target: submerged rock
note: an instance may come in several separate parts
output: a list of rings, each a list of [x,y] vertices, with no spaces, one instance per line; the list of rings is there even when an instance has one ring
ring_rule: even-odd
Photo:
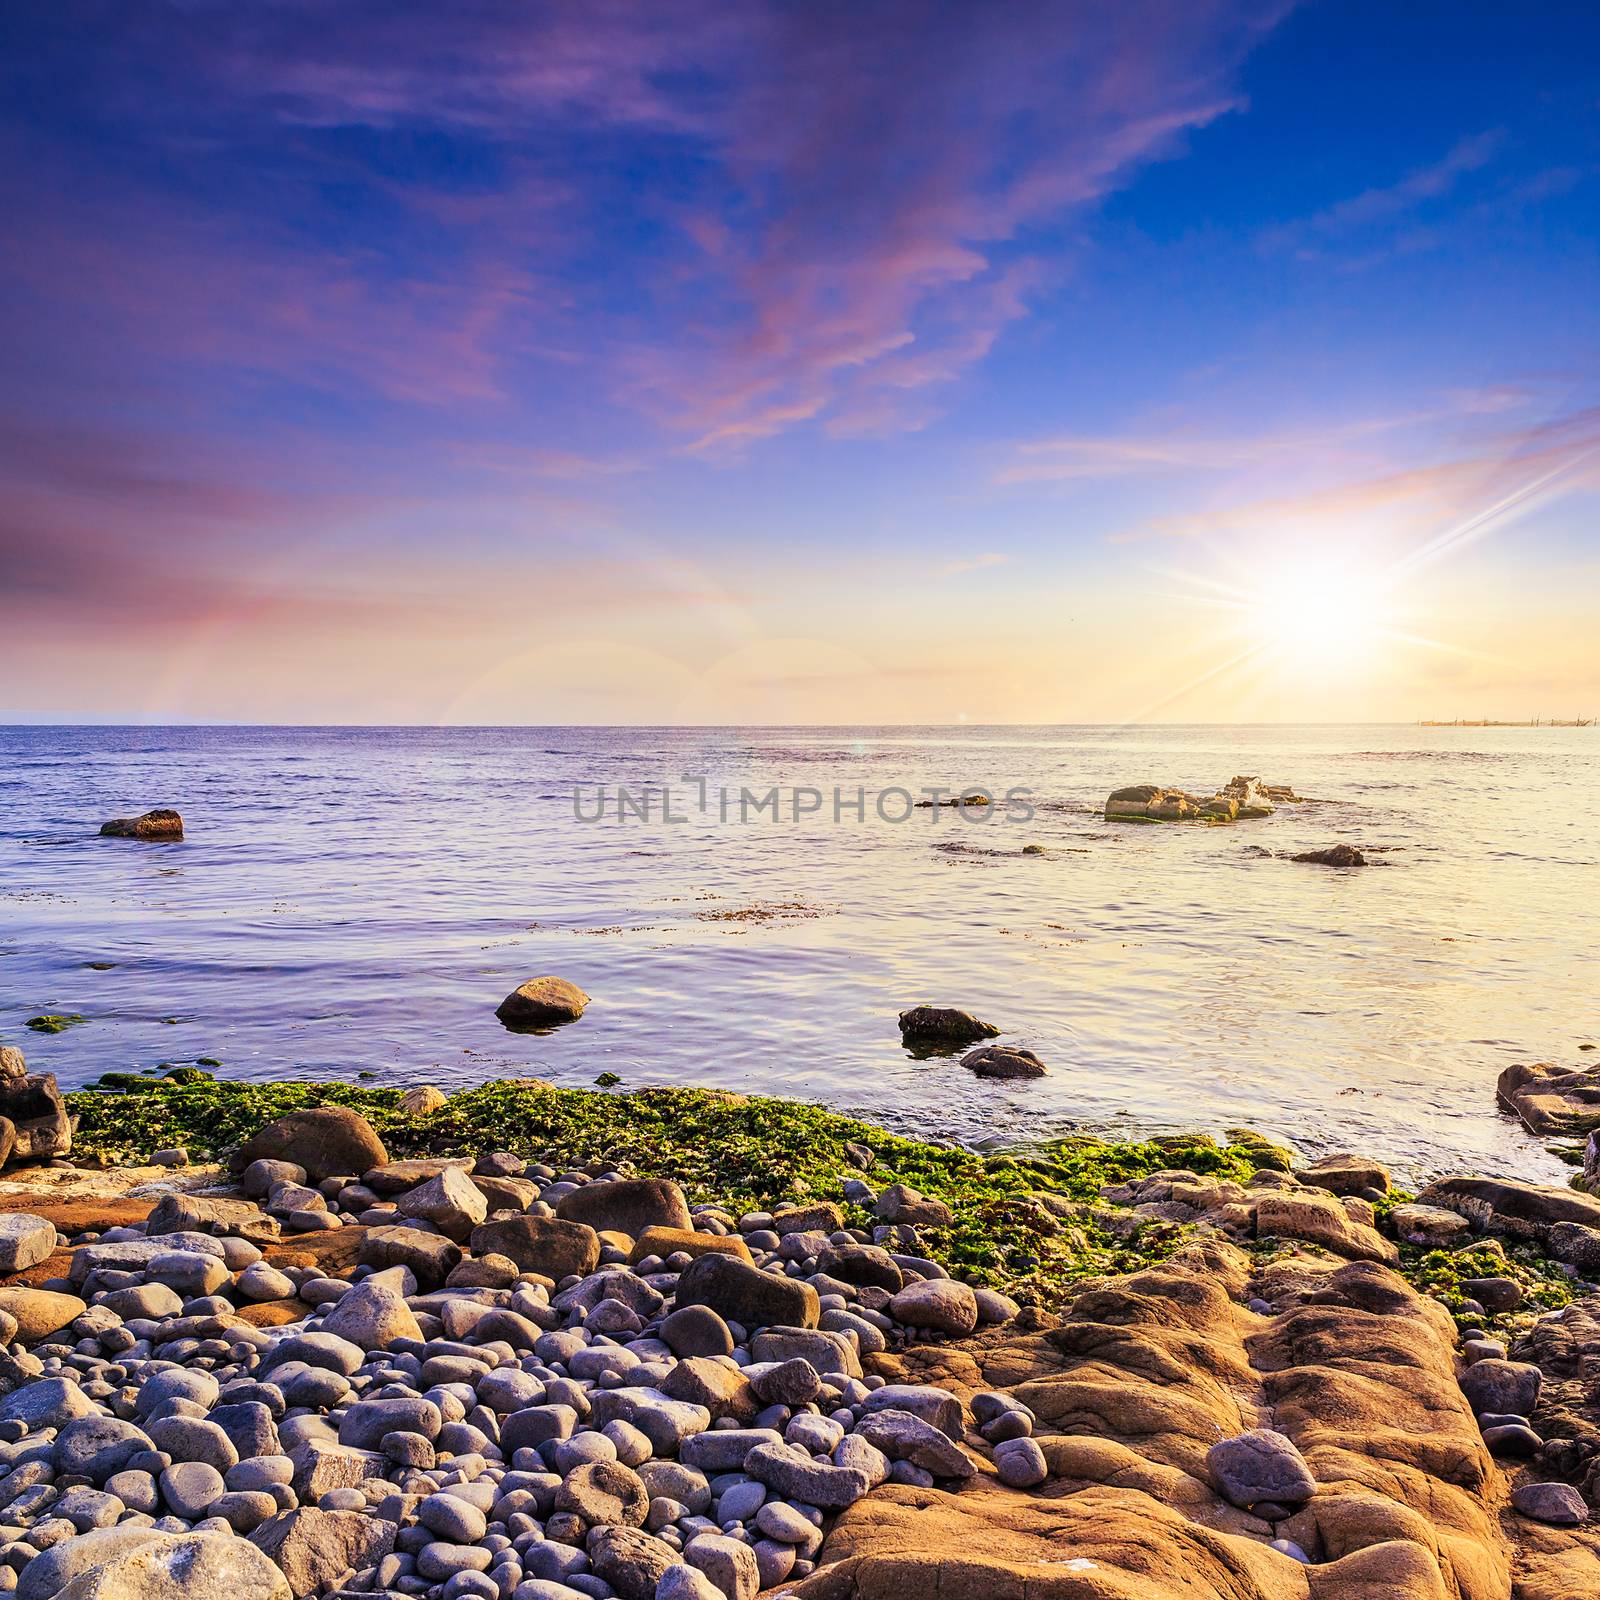
[[[1290,858],[1297,863],[1319,864],[1337,868],[1363,867],[1367,864],[1366,858],[1360,850],[1346,843],[1317,850],[1298,853]]]
[[[157,808],[136,817],[112,819],[101,825],[100,836],[163,841],[181,841],[183,837],[183,824],[181,816],[175,809]]]
[[[969,1052],[961,1058],[961,1065],[981,1077],[1003,1079],[1024,1079],[1041,1077],[1048,1074],[1048,1069],[1034,1052],[1022,1047],[1006,1045],[986,1045]]]

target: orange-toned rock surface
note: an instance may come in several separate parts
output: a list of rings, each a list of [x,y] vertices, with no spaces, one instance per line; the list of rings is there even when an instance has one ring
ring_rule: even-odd
[[[844,1513],[827,1540],[817,1572],[792,1588],[810,1600],[1340,1600],[1598,1600],[1600,1589],[1595,1533],[1539,1527],[1507,1511],[1508,1480],[1490,1458],[1455,1376],[1454,1329],[1446,1313],[1380,1264],[1295,1258],[1254,1273],[1242,1251],[1218,1243],[1191,1248],[1172,1264],[1087,1290],[1060,1324],[1010,1327],[963,1343],[871,1357],[868,1365],[892,1380],[937,1383],[967,1400],[980,1389],[1005,1390],[1032,1408],[1051,1478],[1026,1494],[1004,1488],[987,1470],[961,1493],[886,1486]],[[1229,1505],[1213,1489],[1205,1459],[1212,1444],[1257,1426],[1278,1430],[1297,1444],[1318,1483],[1312,1499],[1273,1522]],[[1275,1538],[1294,1542],[1311,1564],[1270,1547]],[[1254,1314],[1243,1302],[1259,1295],[1272,1314]]]

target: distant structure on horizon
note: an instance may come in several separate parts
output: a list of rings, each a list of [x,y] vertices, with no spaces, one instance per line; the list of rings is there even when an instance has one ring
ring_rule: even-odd
[[[1485,719],[1453,719],[1449,720],[1421,719],[1417,725],[1427,727],[1516,728],[1523,727],[1584,728],[1595,726],[1596,717],[1567,719],[1534,719],[1521,721]]]

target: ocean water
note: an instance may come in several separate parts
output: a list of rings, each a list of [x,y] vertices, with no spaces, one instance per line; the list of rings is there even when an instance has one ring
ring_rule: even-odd
[[[1493,1104],[1496,1073],[1516,1060],[1600,1061],[1579,1048],[1600,1040],[1600,734],[1595,730],[1217,726],[1172,728],[458,729],[0,728],[0,1037],[67,1084],[157,1063],[220,1059],[222,1075],[257,1080],[334,1077],[451,1088],[501,1076],[536,1075],[563,1085],[694,1083],[813,1099],[920,1132],[995,1144],[1074,1129],[1122,1133],[1250,1124],[1311,1152],[1353,1148],[1386,1158],[1406,1177],[1470,1169],[1560,1179],[1560,1165]],[[1238,772],[1293,786],[1311,802],[1232,827],[1111,825],[1096,810],[1114,786],[1152,780],[1208,793]],[[895,1013],[922,1000],[968,1007],[1043,1056],[1051,1075],[1021,1084],[979,1080],[952,1059],[915,1060],[900,1044]],[[570,977],[593,997],[580,1022],[547,1035],[510,1034],[493,1013],[510,988],[546,972]],[[97,838],[100,821],[159,805],[182,809],[186,842],[151,844]],[[985,816],[909,804],[924,789],[1026,793]],[[1290,853],[1343,840],[1373,853],[1365,871],[1293,864]],[[87,1021],[53,1037],[23,1027],[38,1012],[80,1012]]]

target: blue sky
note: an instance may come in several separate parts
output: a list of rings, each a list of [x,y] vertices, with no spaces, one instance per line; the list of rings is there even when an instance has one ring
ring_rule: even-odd
[[[661,4],[158,3],[124,9],[71,1],[10,6],[0,20],[0,201],[0,608],[12,715],[344,721],[1016,721],[1588,714],[1599,700],[1596,380],[1600,18],[1590,7],[1408,4]]]

